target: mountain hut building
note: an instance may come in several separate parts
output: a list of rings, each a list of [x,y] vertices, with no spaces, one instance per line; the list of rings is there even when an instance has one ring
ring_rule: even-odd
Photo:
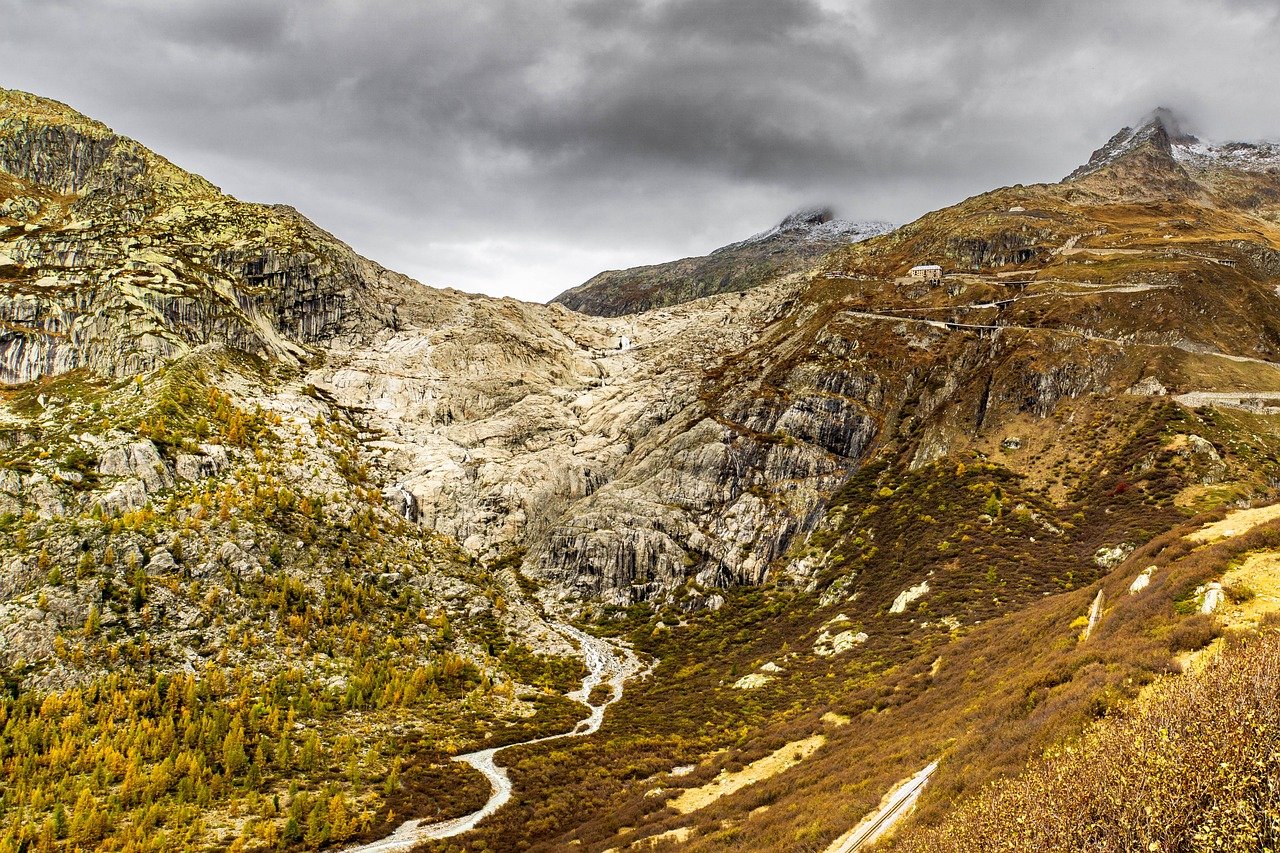
[[[926,265],[918,265],[911,268],[908,274],[910,278],[928,281],[940,281],[942,277],[942,270],[941,266],[934,264],[928,264]]]

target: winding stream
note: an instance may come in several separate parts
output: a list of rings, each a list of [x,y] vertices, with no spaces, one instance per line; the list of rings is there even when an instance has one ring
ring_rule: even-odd
[[[422,818],[405,821],[390,835],[378,841],[346,849],[343,853],[398,853],[409,850],[423,841],[452,837],[472,830],[484,819],[493,814],[510,800],[512,788],[506,769],[495,761],[498,753],[509,748],[592,734],[600,728],[606,708],[622,697],[625,681],[640,671],[643,665],[631,649],[590,635],[572,626],[561,624],[556,629],[578,643],[588,670],[580,689],[567,694],[568,698],[581,702],[591,708],[591,714],[571,731],[455,756],[452,760],[470,764],[490,781],[492,795],[482,808],[468,815],[435,823],[425,823]],[[589,702],[593,689],[602,684],[610,686],[610,693],[599,705]]]

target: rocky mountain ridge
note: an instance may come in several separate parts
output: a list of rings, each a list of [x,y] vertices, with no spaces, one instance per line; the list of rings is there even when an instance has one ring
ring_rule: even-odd
[[[811,208],[799,210],[788,215],[777,225],[738,242],[732,243],[712,251],[711,255],[727,252],[750,244],[763,242],[782,235],[793,236],[805,242],[833,242],[839,245],[852,244],[892,230],[895,226],[885,221],[868,221],[862,222],[836,218],[831,208]]]
[[[1162,166],[1167,169],[1182,167],[1191,175],[1208,176],[1215,168],[1264,173],[1280,167],[1280,153],[1275,142],[1206,142],[1185,131],[1176,115],[1166,108],[1158,108],[1135,128],[1124,128],[1112,137],[1107,144],[1093,153],[1088,162],[1076,169],[1064,181],[1074,181],[1095,173],[1125,158],[1147,151],[1163,159]]]
[[[1174,148],[1184,149],[1199,143],[1197,138],[1183,131],[1180,122],[1170,109],[1161,107],[1148,114],[1137,127],[1125,127],[1112,136],[1104,146],[1093,153],[1087,162],[1072,172],[1064,180],[1073,181],[1095,173],[1123,158],[1137,155],[1147,150],[1166,158],[1165,166],[1173,165],[1167,162],[1174,159]]]
[[[883,221],[856,222],[837,219],[829,208],[804,209],[788,215],[776,226],[701,256],[660,264],[602,272],[586,282],[559,295],[551,300],[583,313],[602,316],[620,316],[670,306],[717,294],[738,292],[806,270],[828,252],[892,231],[895,226]]]
[[[48,186],[14,175],[29,199],[43,198],[37,216],[5,226],[10,286],[0,308],[9,320],[0,355],[12,382],[86,366],[109,375],[135,375],[211,341],[297,370],[282,390],[312,385],[357,419],[369,436],[361,448],[406,516],[483,554],[527,548],[530,571],[590,599],[619,603],[762,579],[796,536],[810,530],[824,498],[875,448],[897,443],[898,429],[919,430],[912,452],[919,462],[935,457],[964,437],[955,418],[972,417],[980,429],[1022,410],[1046,415],[1061,398],[1132,386],[1151,369],[1133,365],[1125,337],[1176,352],[1269,358],[1276,338],[1256,310],[1193,330],[1153,329],[1151,317],[1178,318],[1175,306],[1204,287],[1194,269],[1222,265],[1163,242],[1182,266],[1154,276],[1118,270],[1113,283],[1080,279],[1104,258],[1144,252],[1127,236],[1117,250],[1090,247],[1115,242],[1113,214],[1064,204],[1064,193],[1134,166],[1164,170],[1147,152],[1167,153],[1170,137],[1158,119],[1066,184],[997,191],[842,252],[824,271],[787,276],[764,288],[618,319],[593,319],[564,310],[427,289],[366,261],[289,210],[236,203],[196,179],[182,179],[170,199],[168,165],[100,127],[47,106],[28,117],[25,96],[10,96],[12,150],[46,138],[60,140],[38,160]],[[922,257],[976,272],[943,291],[888,291],[889,302],[916,299],[916,310],[1009,331],[985,341],[884,314],[886,287],[866,275],[895,275]],[[128,197],[149,199],[141,214],[129,206],[82,229],[77,213],[96,198],[98,163],[136,162]],[[1275,249],[1271,239],[1223,243],[1239,270],[1268,277]],[[1031,268],[1042,292],[1000,302],[1005,283],[985,270]],[[778,233],[808,235],[831,221],[820,212]],[[1240,228],[1228,210],[1203,209],[1224,228]],[[1077,343],[1054,328],[1087,329]],[[1011,355],[1029,346],[1038,354],[1026,361]],[[916,409],[905,422],[898,409],[910,400]],[[968,389],[974,382],[988,386],[979,400]],[[1128,306],[1155,300],[1154,313]],[[744,245],[768,246],[777,234]]]

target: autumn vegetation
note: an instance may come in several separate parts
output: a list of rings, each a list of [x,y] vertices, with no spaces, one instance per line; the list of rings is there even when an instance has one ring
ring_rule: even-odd
[[[993,784],[949,814],[941,826],[910,832],[890,846],[894,851],[1078,851],[1258,851],[1276,849],[1280,833],[1280,634],[1269,628],[1258,635],[1235,638],[1200,672],[1155,683],[1141,700],[1089,727],[1081,737],[1051,749],[1019,776]]]
[[[611,625],[660,662],[651,679],[631,686],[596,737],[511,751],[515,800],[467,840],[434,842],[431,851],[607,849],[643,840],[657,850],[783,849],[818,853],[875,806],[885,791],[936,758],[943,761],[917,812],[920,827],[938,826],[959,803],[1020,772],[1026,763],[1129,707],[1152,685],[1179,671],[1178,655],[1203,648],[1220,634],[1212,619],[1196,613],[1194,590],[1251,551],[1280,546],[1280,531],[1271,526],[1197,550],[1182,535],[1218,515],[1190,517],[1174,498],[1199,476],[1192,460],[1172,449],[1171,436],[1193,429],[1248,454],[1244,436],[1215,416],[1158,405],[1137,409],[1137,419],[1083,425],[1105,441],[1106,459],[1088,457],[1057,469],[1071,499],[1061,504],[996,460],[978,458],[911,469],[886,458],[866,466],[833,498],[826,523],[802,547],[828,556],[814,583],[802,587],[782,580],[762,588],[730,590],[718,613],[638,606],[612,614]],[[667,805],[678,794],[819,731],[828,744],[794,768],[687,816]],[[840,614],[869,638],[854,651],[825,657],[813,652],[817,636]],[[1080,643],[1078,621],[1100,588],[1107,601],[1102,621],[1088,643]],[[928,577],[932,592],[902,614],[887,612],[896,594]],[[1112,571],[1092,560],[1100,545],[1133,542],[1135,551]],[[736,680],[770,662],[781,668],[774,680],[756,690],[732,689]],[[1132,576],[1151,565],[1158,566],[1144,595],[1127,595]],[[682,839],[657,837],[680,827],[689,831]],[[955,614],[962,624],[955,630],[941,618]],[[670,773],[685,764],[695,768],[685,776]]]
[[[582,676],[578,662],[539,655],[506,634],[499,620],[512,599],[535,591],[508,578],[520,555],[486,564],[391,512],[360,453],[358,427],[343,418],[284,416],[210,387],[224,364],[195,361],[172,366],[148,395],[79,375],[10,393],[10,406],[36,415],[66,399],[57,421],[5,438],[4,461],[21,470],[56,464],[85,503],[71,518],[0,518],[0,547],[20,560],[23,600],[52,613],[72,592],[90,605],[55,638],[50,655],[6,670],[0,707],[0,850],[317,849],[384,835],[407,817],[449,818],[480,806],[488,785],[448,756],[572,728],[583,709],[561,697]],[[1256,436],[1266,423],[1153,401],[1051,416],[1084,453],[1028,459],[972,451],[913,465],[909,439],[874,456],[830,495],[823,522],[785,557],[812,567],[802,576],[777,570],[763,586],[726,590],[718,612],[694,606],[711,592],[691,582],[672,602],[596,612],[598,629],[627,639],[657,663],[651,677],[631,685],[595,737],[515,748],[504,754],[516,789],[512,802],[469,837],[426,844],[429,851],[605,849],[654,840],[654,850],[783,849],[817,853],[874,806],[885,790],[936,758],[944,759],[917,812],[918,832],[949,838],[952,804],[972,799],[997,817],[1024,766],[1109,722],[1220,633],[1211,618],[1197,615],[1196,589],[1249,551],[1280,545],[1273,528],[1195,550],[1181,536],[1206,519],[1178,502],[1204,475],[1174,438],[1194,431],[1258,483],[1277,476],[1277,460]],[[228,449],[231,468],[203,481],[178,483],[142,506],[112,512],[92,503],[105,484],[77,434],[117,431],[148,439],[167,461],[211,443]],[[686,816],[667,804],[679,794],[817,732],[827,744],[795,767]],[[441,577],[460,581],[480,608],[450,610],[431,591]],[[819,637],[842,629],[867,635],[853,651],[818,654]],[[1100,589],[1108,605],[1089,642],[1079,642],[1079,621]],[[931,592],[899,613],[889,612],[896,595],[927,580]],[[732,686],[771,662],[778,672],[756,690]],[[1094,559],[1100,548],[1134,548],[1114,569]],[[1134,574],[1157,566],[1146,594],[1126,595]],[[257,545],[233,560],[215,556],[228,541]],[[151,560],[160,546],[174,558],[171,566]],[[1055,803],[1056,792],[1015,794]],[[303,451],[298,434],[323,453]]]
[[[10,468],[68,471],[65,485],[81,496],[78,510],[53,520],[32,515],[0,517],[0,553],[11,556],[20,600],[62,622],[47,658],[17,661],[0,675],[0,851],[99,850],[313,849],[387,833],[409,814],[452,816],[477,808],[489,794],[486,780],[448,757],[467,748],[571,729],[583,710],[560,695],[581,681],[581,662],[538,654],[509,636],[499,621],[507,593],[490,568],[390,511],[360,458],[355,430],[346,420],[313,417],[300,424],[233,397],[211,379],[218,371],[256,369],[251,359],[226,353],[177,363],[154,378],[147,393],[77,373],[5,393],[9,408],[33,416],[51,412],[35,429],[5,435],[0,454]],[[86,433],[151,441],[167,461],[211,443],[227,450],[231,464],[215,478],[175,484],[139,507],[106,510],[94,497],[106,486],[95,457],[76,436]],[[431,593],[430,582],[452,577],[485,602],[485,613],[461,619]],[[303,454],[299,434],[322,452]]]

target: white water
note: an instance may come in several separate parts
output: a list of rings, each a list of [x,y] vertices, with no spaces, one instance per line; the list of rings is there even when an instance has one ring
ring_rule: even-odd
[[[572,731],[455,756],[453,760],[469,764],[483,774],[491,784],[491,796],[482,808],[468,815],[435,823],[424,823],[423,819],[408,820],[387,837],[375,842],[345,849],[344,853],[398,853],[409,850],[425,840],[447,838],[470,831],[508,802],[512,793],[511,783],[505,768],[495,762],[497,754],[503,750],[517,746],[541,743],[562,738],[586,736],[597,731],[602,724],[606,708],[622,697],[625,681],[640,671],[642,666],[638,657],[628,648],[590,635],[572,626],[562,624],[556,626],[558,630],[578,643],[588,670],[580,689],[567,694],[568,698],[581,702],[591,709],[590,716],[577,724]],[[602,684],[610,686],[610,694],[597,706],[588,701],[594,688]]]

